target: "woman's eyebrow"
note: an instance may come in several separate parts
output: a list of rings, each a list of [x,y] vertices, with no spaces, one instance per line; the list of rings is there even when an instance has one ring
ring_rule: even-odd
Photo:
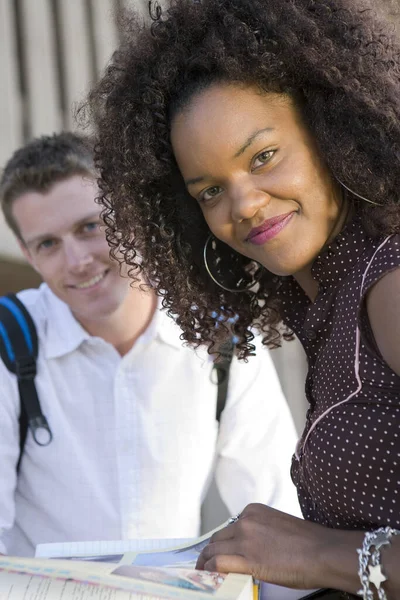
[[[186,180],[185,179],[185,184],[187,187],[204,181],[205,178],[201,176],[190,179]]]
[[[253,143],[258,136],[265,132],[269,132],[274,130],[275,129],[271,127],[268,127],[261,129],[254,132],[248,137],[244,144],[240,148],[234,155],[233,158],[236,158],[243,154],[246,149]]]

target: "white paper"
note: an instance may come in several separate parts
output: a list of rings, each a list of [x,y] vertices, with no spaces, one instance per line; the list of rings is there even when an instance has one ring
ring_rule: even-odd
[[[121,554],[128,552],[145,552],[161,550],[185,544],[191,542],[193,538],[175,539],[153,539],[131,540],[105,541],[89,541],[41,544],[37,545],[35,556],[45,558],[84,556],[99,556]]]

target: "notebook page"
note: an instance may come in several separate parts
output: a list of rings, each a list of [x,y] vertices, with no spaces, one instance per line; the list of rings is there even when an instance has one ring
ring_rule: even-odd
[[[104,599],[123,600],[147,600],[145,595],[131,593],[127,590],[114,590],[72,581],[67,581],[38,577],[15,572],[13,573],[2,573],[0,580],[0,598],[6,598],[9,600],[23,600],[35,598],[39,598],[42,600],[100,600]]]
[[[96,556],[122,554],[129,552],[144,552],[156,550],[161,550],[185,544],[191,542],[194,538],[177,538],[175,539],[152,539],[130,540],[102,541],[88,541],[40,544],[36,546],[35,556],[44,558],[86,556]]]

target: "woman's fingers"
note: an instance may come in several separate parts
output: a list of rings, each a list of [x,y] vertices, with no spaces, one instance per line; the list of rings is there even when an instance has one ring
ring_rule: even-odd
[[[196,568],[210,570],[205,566],[210,560],[214,564],[217,560],[219,565],[220,558],[224,556],[224,561],[228,555],[231,561],[234,558],[240,558],[246,561],[244,549],[247,535],[243,535],[244,522],[250,511],[251,514],[251,508],[259,505],[249,505],[243,512],[240,519],[213,534],[208,545],[202,551],[197,562]],[[230,562],[228,569],[232,570],[232,565]],[[244,529],[247,529],[248,524],[247,522]],[[247,566],[245,572],[249,572]],[[225,566],[226,560],[223,564]]]
[[[237,520],[218,531],[210,538],[210,542],[224,541],[232,539],[237,537],[239,529],[242,525],[244,520],[246,520],[258,506],[266,507],[262,506],[264,505],[252,504],[246,507],[242,512]]]
[[[233,540],[224,541],[210,542],[202,551],[197,561],[196,565],[196,569],[206,569],[205,565],[211,562],[215,562],[218,559],[223,556],[228,556],[231,558],[237,557],[242,558],[238,551],[237,545]]]
[[[248,561],[243,557],[236,554],[234,555],[219,553],[204,561],[202,568],[198,566],[199,560],[195,568],[200,568],[208,571],[224,573],[233,573],[252,574]]]
[[[237,521],[235,523],[227,525],[227,526],[213,534],[211,538],[210,539],[210,543],[226,541],[234,538],[235,534],[236,526]]]

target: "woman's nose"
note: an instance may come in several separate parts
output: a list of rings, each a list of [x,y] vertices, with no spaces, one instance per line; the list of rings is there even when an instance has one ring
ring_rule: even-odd
[[[232,192],[231,209],[231,216],[234,221],[238,222],[251,219],[256,215],[259,210],[269,204],[270,200],[270,195],[263,190],[255,188],[249,187],[245,189],[243,187]]]

